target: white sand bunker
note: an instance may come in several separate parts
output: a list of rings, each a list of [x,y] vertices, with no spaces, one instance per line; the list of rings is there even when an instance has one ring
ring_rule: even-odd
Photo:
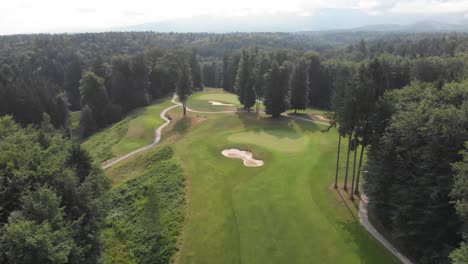
[[[245,151],[237,149],[226,149],[222,151],[223,155],[230,158],[235,158],[242,159],[245,166],[250,167],[259,167],[264,165],[264,162],[261,160],[257,160],[252,157],[253,156],[252,152],[248,151]]]
[[[211,105],[218,106],[236,106],[233,104],[228,104],[220,102],[214,101],[208,101]]]
[[[321,120],[325,120],[328,121],[328,119],[322,115],[317,114],[313,114],[311,115]]]

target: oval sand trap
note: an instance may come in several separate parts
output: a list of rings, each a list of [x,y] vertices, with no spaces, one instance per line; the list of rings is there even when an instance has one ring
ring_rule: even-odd
[[[218,106],[236,106],[233,104],[228,104],[220,102],[214,101],[208,101],[211,105]]]
[[[250,167],[256,167],[263,166],[264,162],[261,160],[257,160],[253,158],[253,156],[252,152],[235,149],[226,149],[222,151],[223,155],[230,158],[235,158],[242,159],[245,166]]]

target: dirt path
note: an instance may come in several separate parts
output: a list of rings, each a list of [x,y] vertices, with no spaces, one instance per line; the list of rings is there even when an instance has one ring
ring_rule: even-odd
[[[364,228],[377,240],[384,246],[399,259],[402,263],[407,264],[414,264],[402,254],[383,236],[375,229],[369,221],[368,216],[367,210],[368,200],[367,196],[363,193],[361,196],[359,207],[359,215],[360,221]]]
[[[168,125],[170,124],[171,120],[170,120],[165,116],[168,111],[176,107],[180,106],[179,104],[171,106],[165,109],[160,113],[160,117],[166,121],[166,122],[157,128],[155,132],[155,138],[153,142],[153,143],[141,148],[131,152],[123,156],[115,158],[109,160],[104,162],[101,167],[102,169],[106,169],[117,163],[122,161],[140,152],[152,147],[160,142],[161,138],[161,133],[164,128]]]
[[[112,159],[106,161],[100,166],[104,170],[140,152],[152,147],[157,144],[158,144],[161,139],[161,135],[162,129],[164,129],[171,121],[165,117],[166,113],[170,110],[174,108],[182,105],[181,103],[176,101],[177,96],[175,94],[171,100],[174,105],[165,109],[161,112],[160,117],[166,121],[166,122],[156,129],[155,134],[155,138],[152,144],[148,145],[136,150],[119,157],[116,157]],[[221,114],[234,113],[243,112],[238,110],[222,111],[202,111],[194,110],[188,107],[185,109],[189,112],[204,114]],[[329,124],[327,123],[313,120],[294,116],[285,114],[283,116],[308,122],[310,122],[328,126]]]
[[[368,201],[367,196],[363,195],[362,194],[359,206],[359,215],[360,221],[364,228],[376,239],[383,245],[403,263],[406,264],[414,264],[402,254],[383,236],[372,226],[368,219],[367,208]],[[102,169],[106,169],[136,154],[152,147],[160,142],[162,130],[172,121],[166,117],[166,113],[172,109],[183,105],[176,101],[176,95],[174,95],[171,101],[174,105],[165,109],[160,113],[160,117],[166,122],[157,128],[155,132],[155,138],[153,143],[129,153],[123,156],[114,158],[104,162],[101,166]],[[210,114],[235,113],[240,112],[236,110],[230,111],[217,111],[213,112],[209,111],[199,111],[191,109],[187,107],[187,111],[195,113]],[[285,117],[318,124],[329,126],[328,123],[313,120],[285,114],[281,114]]]

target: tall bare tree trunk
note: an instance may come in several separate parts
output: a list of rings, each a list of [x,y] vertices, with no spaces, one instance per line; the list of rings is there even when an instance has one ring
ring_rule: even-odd
[[[338,148],[337,153],[336,170],[335,181],[334,188],[338,188],[337,182],[338,180],[339,163],[340,157],[341,140],[341,135],[339,133]]]
[[[361,149],[360,157],[359,161],[358,170],[358,172],[357,176],[355,189],[354,193],[358,195],[359,193],[359,182],[361,170],[362,162],[363,158],[363,154],[365,150],[365,147],[363,142]]]
[[[358,151],[357,145],[354,151],[353,168],[352,181],[351,185],[350,198],[352,200],[354,200],[354,192],[356,169],[356,165],[357,149]]]
[[[351,141],[353,132],[351,132],[349,136],[348,147],[347,155],[346,168],[345,175],[344,190],[347,190],[347,185],[348,173],[349,163],[349,159],[351,148]]]
[[[186,102],[184,102],[186,101],[182,102],[183,110],[183,116],[186,116]]]

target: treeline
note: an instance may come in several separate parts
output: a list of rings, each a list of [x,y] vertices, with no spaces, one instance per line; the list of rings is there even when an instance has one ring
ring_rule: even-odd
[[[269,52],[255,48],[243,50],[240,55],[236,54],[226,54],[223,61],[223,79],[222,83],[225,90],[237,93],[239,96],[239,101],[243,104],[245,109],[249,110],[259,100],[264,99],[264,103],[266,112],[277,117],[283,112],[290,108],[297,110],[302,110],[309,106],[321,108],[328,108],[331,91],[331,84],[328,77],[329,73],[328,70],[317,53],[306,53],[294,51],[282,50]],[[290,89],[290,85],[295,87]]]
[[[460,243],[461,220],[466,221],[466,212],[462,210],[466,205],[466,173],[454,181],[455,174],[452,164],[460,161],[464,142],[468,141],[468,82],[459,80],[463,77],[463,67],[451,72],[445,68],[438,68],[429,74],[433,79],[427,80],[410,70],[411,76],[396,74],[388,68],[386,57],[381,57],[359,64],[346,79],[351,81],[340,81],[334,87],[332,125],[337,126],[339,133],[335,185],[337,189],[341,174],[344,190],[348,191],[350,199],[360,192],[360,178],[364,177],[364,190],[369,199],[369,217],[383,227],[396,243],[400,250],[417,263],[448,263],[450,254]],[[344,173],[339,171],[341,139],[346,137],[348,144]],[[463,263],[467,260],[466,250],[461,249],[452,254],[453,263]],[[409,68],[419,67],[421,60],[431,61],[435,58],[410,60]],[[443,60],[440,65],[449,64],[456,59],[452,58]],[[363,164],[363,152],[367,152],[367,164]],[[461,214],[457,215],[454,205],[455,201]],[[457,262],[456,258],[465,260]]]
[[[165,51],[153,49],[145,53],[132,56],[120,55],[112,57],[110,65],[99,60],[94,63],[92,68],[84,72],[79,83],[80,104],[82,108],[80,126],[82,137],[87,137],[99,129],[120,120],[123,115],[138,107],[148,105],[153,99],[162,97],[176,90],[176,85],[180,80],[182,67],[188,66],[194,89],[199,90],[203,88],[201,81],[201,71],[195,50],[177,49],[165,50]]]
[[[267,51],[256,48],[252,48],[233,54],[225,54],[222,64],[213,62],[209,66],[209,72],[214,74],[209,75],[209,83],[221,83],[225,90],[237,93],[240,101],[248,111],[257,100],[265,99],[266,112],[271,113],[276,106],[281,113],[289,109],[302,110],[309,106],[324,109],[331,109],[333,97],[342,91],[342,87],[356,82],[354,79],[361,64],[373,64],[376,68],[374,73],[382,76],[377,76],[380,88],[384,91],[403,87],[415,80],[434,83],[439,88],[448,82],[463,80],[468,72],[465,67],[468,55],[460,54],[456,57],[420,57],[412,59],[388,54],[383,54],[372,59],[365,59],[359,62],[337,59],[325,60],[320,54],[285,50]]]
[[[0,263],[98,263],[101,255],[100,230],[106,216],[107,206],[106,196],[111,184],[100,169],[94,167],[86,152],[66,138],[52,126],[49,116],[45,115],[39,127],[28,126],[23,128],[8,115],[0,119]]]

